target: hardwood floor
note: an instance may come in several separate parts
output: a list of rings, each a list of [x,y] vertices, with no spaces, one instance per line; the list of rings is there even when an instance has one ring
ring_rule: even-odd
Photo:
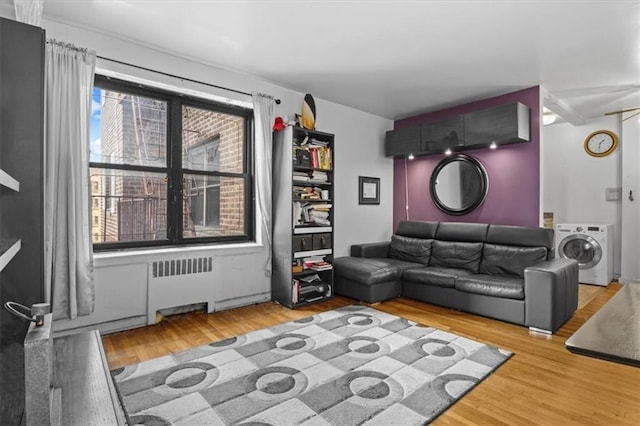
[[[640,425],[640,368],[573,354],[565,349],[564,342],[592,315],[622,287],[618,283],[612,283],[583,308],[578,310],[567,324],[553,336],[530,334],[527,328],[402,298],[374,305],[376,309],[512,351],[515,355],[490,376],[439,417],[433,424],[440,425],[512,424],[577,425]],[[299,318],[315,313],[354,303],[351,299],[338,297],[331,301],[294,311],[271,303],[267,303],[210,314],[196,313],[169,318],[156,325],[104,336],[103,340],[110,367],[114,368],[179,351],[214,341]]]

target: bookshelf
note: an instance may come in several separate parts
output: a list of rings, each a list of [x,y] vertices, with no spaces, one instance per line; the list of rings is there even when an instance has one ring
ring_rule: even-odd
[[[274,134],[273,161],[273,252],[272,300],[292,309],[333,298],[333,270],[334,166],[333,162],[334,134],[290,126]]]

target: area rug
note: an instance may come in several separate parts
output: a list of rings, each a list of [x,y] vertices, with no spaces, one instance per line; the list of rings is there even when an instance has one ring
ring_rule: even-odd
[[[507,351],[363,306],[349,306],[111,371],[130,424],[163,425],[404,425],[424,424],[431,421],[489,375],[513,354]]]

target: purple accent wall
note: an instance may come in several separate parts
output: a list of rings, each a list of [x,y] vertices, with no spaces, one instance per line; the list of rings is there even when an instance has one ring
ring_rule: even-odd
[[[540,130],[539,122],[540,112],[540,91],[539,86],[439,111],[395,121],[394,129],[427,121],[437,120],[485,108],[512,102],[521,102],[531,109],[530,127],[531,142],[504,146],[492,150],[488,148],[464,151],[482,163],[488,173],[489,187],[488,194],[483,204],[471,213],[461,216],[450,216],[438,209],[431,199],[429,189],[431,173],[444,155],[417,157],[413,160],[398,159],[394,160],[393,227],[394,231],[400,221],[406,219],[407,215],[405,200],[408,192],[408,219],[413,220],[423,220],[469,222],[512,225],[539,226],[539,152]]]

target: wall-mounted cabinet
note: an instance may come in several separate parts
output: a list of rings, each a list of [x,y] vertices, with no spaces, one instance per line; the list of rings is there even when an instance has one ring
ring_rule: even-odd
[[[421,125],[415,125],[386,132],[385,149],[386,156],[405,156],[412,153],[416,154],[422,151],[421,144]]]
[[[462,149],[464,146],[464,138],[463,115],[456,116],[432,122],[426,122],[421,125],[421,135],[422,141],[420,153],[441,153],[448,149],[455,151]]]
[[[530,142],[530,108],[521,103],[511,103],[469,113],[464,115],[465,143],[465,147],[472,149],[486,147],[495,142],[498,146],[502,145],[526,142]]]
[[[521,103],[516,102],[467,113],[436,121],[427,122],[387,132],[385,143],[386,156],[402,157],[412,154],[418,156],[443,154],[448,149],[454,152],[458,152],[470,149],[488,148],[494,142],[497,146],[530,141],[530,108]]]

